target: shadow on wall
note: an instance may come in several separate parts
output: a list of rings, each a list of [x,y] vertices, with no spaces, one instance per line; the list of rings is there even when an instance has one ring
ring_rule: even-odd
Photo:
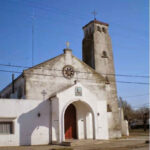
[[[19,130],[20,138],[20,145],[28,145],[41,144],[41,141],[42,143],[44,136],[46,139],[44,140],[49,142],[50,134],[49,129],[50,115],[50,104],[48,100],[44,100],[46,101],[41,102],[38,106],[31,110],[25,113],[24,113],[19,117],[18,122],[20,126],[20,132]],[[45,131],[45,127],[47,128]],[[33,134],[34,131],[34,136]],[[41,128],[42,126],[42,130]]]

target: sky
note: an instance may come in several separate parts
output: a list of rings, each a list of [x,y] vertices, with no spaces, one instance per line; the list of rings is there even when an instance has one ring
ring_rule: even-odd
[[[82,27],[94,18],[92,13],[94,10],[97,12],[96,19],[109,24],[109,31],[112,41],[115,69],[116,74],[127,75],[130,76],[116,76],[116,80],[119,81],[142,83],[148,83],[149,67],[148,64],[149,55],[148,44],[149,19],[148,12],[149,5],[147,0],[0,0],[0,64],[4,64],[24,66],[32,66],[32,25],[34,21],[34,65],[54,57],[63,53],[63,50],[66,46],[66,41],[70,41],[70,47],[73,51],[73,55],[82,60],[82,46],[83,32]],[[121,97],[129,103],[134,109],[148,105],[148,84],[123,83],[117,82],[117,87],[118,97]],[[11,82],[11,73],[1,71],[3,70],[16,71],[21,72],[23,68],[8,67],[0,65],[0,90],[2,90],[7,84]],[[16,78],[19,74],[15,73]],[[134,77],[136,76],[145,76],[143,77]]]

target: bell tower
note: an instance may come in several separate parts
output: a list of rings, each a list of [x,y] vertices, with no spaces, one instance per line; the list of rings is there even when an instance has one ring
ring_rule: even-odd
[[[114,65],[112,48],[111,39],[109,35],[108,30],[109,25],[106,23],[94,19],[94,20],[90,22],[83,27],[84,35],[84,37],[82,43],[82,58],[85,63],[94,69],[95,69],[96,72],[100,74],[106,79],[105,84],[106,82],[107,103],[107,109],[108,113],[110,111],[112,112],[115,119],[116,119],[114,122],[113,129],[109,129],[112,131],[112,130],[116,130],[120,129],[118,120],[115,118],[118,118],[118,112],[117,93],[116,87],[115,74]],[[111,133],[110,136],[111,138]]]
[[[82,43],[82,57],[83,61],[91,67],[97,72],[103,76],[104,76],[106,80],[106,84],[110,84],[111,90],[110,95],[114,97],[113,99],[114,101],[114,98],[117,98],[116,86],[115,79],[115,72],[114,68],[113,55],[112,48],[111,39],[109,35],[108,30],[109,25],[107,23],[101,22],[95,19],[83,27],[84,35],[84,37]],[[110,99],[108,103],[111,103],[112,98]],[[112,104],[111,104],[109,105],[114,105]]]
[[[107,74],[114,74],[114,70],[113,57],[112,50],[111,39],[108,32],[108,26],[110,26],[106,23],[101,22],[96,20],[93,20],[83,27],[84,35],[82,51],[82,55],[83,61],[94,69],[99,73],[103,75],[103,76],[107,76]]]

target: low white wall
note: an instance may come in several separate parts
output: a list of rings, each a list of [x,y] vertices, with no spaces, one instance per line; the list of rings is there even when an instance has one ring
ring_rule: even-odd
[[[38,100],[20,100],[10,99],[12,100],[4,99],[0,99],[0,121],[13,121],[14,125],[14,133],[12,134],[0,134],[0,146],[8,146],[27,145],[33,145],[48,144],[50,140],[49,141],[49,137],[50,115],[50,105],[48,100],[44,101]],[[40,116],[37,115],[40,114]]]
[[[129,136],[129,134],[128,121],[126,120],[124,120],[124,113],[122,108],[119,108],[120,117],[121,127],[121,131],[122,135],[127,136]]]
[[[122,128],[121,132],[122,130],[122,135],[127,136],[129,136],[128,123],[128,121],[127,120],[123,120],[122,123]]]

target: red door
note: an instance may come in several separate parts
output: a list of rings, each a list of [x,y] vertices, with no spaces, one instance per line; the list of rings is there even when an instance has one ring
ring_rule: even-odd
[[[70,104],[66,110],[65,113],[65,139],[76,139],[76,110],[74,105],[72,104]]]

